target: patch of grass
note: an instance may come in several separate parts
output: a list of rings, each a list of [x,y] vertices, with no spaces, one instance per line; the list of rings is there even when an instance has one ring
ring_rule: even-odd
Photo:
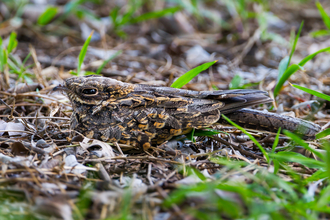
[[[95,188],[94,184],[90,182],[85,182],[79,193],[79,195],[75,204],[75,208],[73,210],[73,215],[74,219],[84,219],[92,202],[90,196],[90,194]]]
[[[198,219],[204,219],[205,216],[217,219],[229,218],[232,219],[258,219],[262,218],[273,219],[317,219],[320,213],[330,213],[330,210],[326,201],[329,197],[329,187],[322,188],[319,194],[310,186],[313,182],[304,182],[301,176],[287,165],[291,159],[313,166],[314,168],[315,160],[299,155],[288,152],[284,152],[275,159],[279,159],[281,164],[281,176],[276,175],[257,165],[239,161],[228,160],[220,157],[213,157],[212,161],[225,167],[214,175],[216,179],[212,181],[204,180],[199,183],[187,186],[181,185],[178,189],[174,191],[164,203],[165,208],[174,205],[180,205],[180,209]],[[314,176],[315,180],[322,182],[326,182],[320,174],[318,177]],[[317,161],[318,169],[322,169],[324,162]],[[286,181],[282,179],[284,174],[292,181]],[[200,200],[197,204],[193,202],[197,198]]]
[[[64,10],[62,15],[55,21],[59,22],[57,23],[62,25],[64,24],[63,21],[69,17],[71,14],[79,19],[82,19],[86,17],[92,18],[97,20],[100,19],[97,15],[96,15],[84,5],[84,3],[89,2],[95,4],[101,4],[101,1],[89,0],[71,0],[73,1],[68,1],[64,6]]]
[[[25,82],[29,84],[29,83],[33,83],[32,77],[33,79],[34,75],[35,74],[27,72],[28,69],[34,66],[34,64],[33,64],[26,66],[25,65],[28,59],[29,59],[31,55],[30,52],[21,64],[15,57],[10,54],[9,53],[8,65],[10,74],[11,73],[17,74],[18,76],[18,80],[20,79],[24,79]]]
[[[134,17],[131,18],[129,22],[129,23],[133,23],[131,24],[142,22],[147,20],[156,19],[163,17],[170,14],[173,14],[180,10],[182,8],[177,6],[178,7],[174,7],[166,8],[162,10],[148,12],[138,16]]]
[[[8,71],[10,73],[17,74],[18,76],[18,80],[23,79],[28,84],[33,82],[32,78],[34,74],[27,73],[27,70],[33,66],[35,65],[33,64],[26,66],[25,65],[28,59],[29,59],[31,55],[30,52],[22,62],[16,59],[12,54],[15,50],[18,44],[16,32],[12,32],[9,37],[8,43],[7,46],[5,46],[1,37],[0,38],[0,72]]]
[[[314,53],[309,55],[302,60],[297,64],[294,64],[290,65],[291,59],[295,50],[304,22],[302,22],[299,29],[297,34],[294,39],[291,50],[290,55],[282,59],[279,65],[279,68],[278,81],[274,90],[274,98],[278,95],[282,88],[284,84],[289,78],[290,76],[300,69],[304,71],[303,66],[309,61],[319,54],[319,53],[328,52],[330,51],[330,47],[325,48],[318,51]],[[323,7],[318,3],[317,3],[318,7]],[[329,23],[330,25],[330,21],[329,19]]]
[[[328,179],[330,175],[330,147],[329,142],[324,142],[325,155],[309,147],[309,145],[297,136],[291,133],[284,131],[296,144],[304,147],[315,154],[321,160],[316,160],[294,152],[288,152],[284,151],[274,154],[276,142],[268,155],[274,164],[273,166],[271,163],[267,166],[277,168],[277,172],[271,172],[263,167],[256,164],[250,164],[244,161],[237,161],[217,156],[210,160],[224,167],[213,175],[213,181],[200,178],[200,182],[186,186],[182,184],[177,190],[173,191],[163,205],[168,208],[175,204],[180,206],[181,211],[188,213],[197,219],[203,219],[211,216],[215,219],[221,219],[225,218],[236,219],[258,219],[262,218],[275,219],[318,219],[321,214],[330,214],[330,209],[328,206],[330,195],[330,188],[328,185]],[[306,179],[302,173],[292,169],[292,161],[303,167],[318,170]],[[200,202],[196,205],[193,201],[198,198]],[[291,181],[283,180],[284,176]]]
[[[171,7],[160,10],[147,12],[140,15],[135,15],[137,10],[138,12],[143,6],[144,1],[138,0],[130,0],[128,5],[125,6],[126,10],[122,13],[119,13],[122,11],[120,7],[117,7],[113,9],[110,13],[110,17],[112,21],[113,25],[114,32],[120,37],[124,38],[126,37],[126,33],[122,30],[125,25],[133,24],[141,22],[148,20],[155,19],[163,17],[167,15],[173,14],[182,9],[180,8],[182,7],[175,6],[177,7]]]
[[[24,7],[30,2],[27,0],[2,0],[3,3],[6,4],[7,7],[15,13],[14,16],[16,18],[20,18],[22,16],[24,9]]]
[[[10,35],[8,44],[9,45],[5,46],[1,37],[0,38],[0,69],[2,73],[6,67],[7,65],[8,67],[8,60],[9,54],[13,52],[13,51],[17,46],[18,45],[17,36],[16,32],[12,32]]]
[[[322,49],[314,53],[309,55],[302,60],[297,64],[293,64],[288,67],[284,72],[282,75],[279,75],[278,80],[278,82],[274,90],[274,96],[276,97],[279,93],[282,88],[282,87],[287,80],[288,80],[290,76],[300,69],[303,70],[303,66],[309,61],[319,54],[319,53],[328,52],[330,51],[330,47],[328,47],[323,49]],[[284,65],[283,63],[282,65]]]
[[[105,65],[113,59],[122,53],[122,51],[121,50],[116,52],[116,53],[111,56],[106,60],[99,66],[96,72],[85,71],[83,72],[81,71],[81,67],[82,65],[87,52],[88,47],[94,32],[93,30],[92,32],[86,40],[81,50],[79,55],[78,60],[77,72],[71,71],[70,73],[73,75],[77,76],[92,75],[100,75],[101,72]]]
[[[63,21],[68,18],[71,14],[79,19],[89,16],[95,19],[99,19],[93,12],[84,6],[84,3],[89,2],[93,4],[101,4],[102,2],[98,0],[73,0],[66,3],[63,8],[63,13],[59,16],[54,20],[54,18],[59,12],[59,7],[54,6],[50,6],[46,8],[44,12],[38,17],[36,24],[39,26],[45,26],[51,23],[53,19],[54,21],[52,23],[56,25],[61,29],[67,25]],[[27,0],[3,0],[4,4],[9,8],[11,12],[16,11],[14,15],[15,19],[21,18],[24,11],[25,7],[30,2]],[[59,29],[54,29],[57,31]]]
[[[12,189],[8,188],[6,189],[2,188],[1,190],[0,188],[0,207],[1,219],[32,219],[30,220],[38,219],[31,210],[31,204],[27,204],[27,199],[24,194],[24,192],[16,189]]]

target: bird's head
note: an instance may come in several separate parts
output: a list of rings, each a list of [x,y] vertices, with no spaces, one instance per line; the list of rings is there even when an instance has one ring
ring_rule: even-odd
[[[131,84],[124,83],[111,78],[103,77],[95,75],[88,75],[90,76],[73,77],[65,80],[64,86],[58,86],[53,89],[55,91],[64,91],[67,95],[72,103],[75,104],[75,103],[91,105],[98,105],[107,100],[112,99],[117,99],[125,96],[133,90],[134,86]]]

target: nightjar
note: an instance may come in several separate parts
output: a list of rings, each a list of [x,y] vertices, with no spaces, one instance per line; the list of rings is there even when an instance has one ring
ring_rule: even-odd
[[[138,84],[125,83],[106,77],[90,75],[91,76],[75,77],[67,79],[64,86],[59,86],[54,89],[66,92],[73,106],[73,112],[71,118],[71,128],[89,138],[126,144],[139,148],[147,149],[152,145],[157,145],[176,136],[189,133],[194,128],[199,129],[208,127],[223,121],[220,116],[224,114],[236,123],[249,128],[277,131],[279,127],[300,133],[312,139],[321,127],[311,122],[295,118],[244,108],[249,106],[271,102],[273,100],[268,97],[266,92],[255,90],[196,91]]]

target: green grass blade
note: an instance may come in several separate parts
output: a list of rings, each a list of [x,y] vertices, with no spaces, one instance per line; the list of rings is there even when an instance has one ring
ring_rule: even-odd
[[[236,74],[232,79],[229,85],[229,89],[238,89],[242,86],[243,82],[243,78],[240,75]]]
[[[16,40],[17,36],[16,32],[11,32],[9,39],[8,46],[7,48],[8,54],[10,53],[17,47],[18,41]]]
[[[279,93],[283,85],[291,75],[295,73],[298,69],[302,69],[302,67],[296,64],[292,64],[283,74],[281,78],[279,80],[274,90],[274,96],[276,97]]]
[[[139,10],[142,6],[142,1],[138,0],[130,0],[128,4],[129,6],[127,10],[126,10],[124,14],[121,18],[122,19],[117,19],[117,26],[122,26],[130,22],[133,17],[134,13]]]
[[[276,159],[281,161],[290,162],[295,162],[303,165],[310,168],[315,168],[320,169],[325,168],[325,166],[324,162],[309,158],[306,157],[301,154],[294,152],[283,152],[285,151],[274,154],[276,153],[271,153],[270,156],[271,158]]]
[[[280,135],[281,129],[280,127],[275,138],[274,142],[272,146],[272,151],[270,152],[274,153],[279,141],[279,140]]]
[[[29,53],[25,58],[22,63],[23,65],[21,66],[24,66],[29,58],[31,57],[31,52],[29,52]]]
[[[213,156],[215,157],[211,157],[210,160],[211,161],[218,164],[223,165],[227,167],[236,169],[236,170],[240,169],[244,166],[245,166],[249,164],[245,161],[235,161],[229,160],[225,158],[217,156]]]
[[[310,36],[315,38],[318,37],[326,36],[330,35],[330,30],[316,30],[318,31],[314,31],[310,33]]]
[[[279,129],[276,136],[273,144],[272,147],[271,153],[275,153],[276,148],[278,144],[281,130],[281,128],[279,128]],[[276,174],[278,173],[280,166],[280,162],[277,160],[273,158],[274,171],[273,173]]]
[[[330,47],[328,47],[323,49],[322,49],[312,54],[311,54],[306,57],[301,61],[300,61],[299,65],[302,66],[303,66],[310,60],[314,58],[314,57],[320,53],[325,52],[330,52]]]
[[[278,69],[278,82],[281,79],[284,73],[287,69],[289,64],[290,58],[291,57],[287,56],[283,58],[280,62]]]
[[[273,159],[272,162],[273,160],[274,172],[272,173],[277,174],[280,169],[280,162],[277,160],[273,158],[271,159]]]
[[[3,72],[4,70],[4,66],[6,65],[5,54],[5,50],[3,48],[3,42],[1,36],[0,39],[0,71]]]
[[[104,61],[101,66],[97,69],[96,74],[97,74],[99,75],[104,67],[105,67],[105,65],[111,61],[113,59],[122,53],[122,50],[120,50],[118,51],[107,59],[107,60]]]
[[[294,87],[308,93],[318,97],[324,99],[328,101],[330,101],[330,96],[327,95],[313,90],[311,89],[300,86],[298,85],[292,84],[290,84]]]
[[[269,161],[269,156],[268,154],[258,141],[250,134],[243,128],[238,125],[230,120],[229,118],[222,114],[221,117],[223,117],[226,121],[240,130],[245,134],[249,136],[249,138],[253,141],[263,154],[265,157],[268,163],[270,160]]]
[[[324,155],[318,151],[312,148],[303,140],[297,135],[289,131],[285,130],[283,132],[286,136],[290,137],[293,141],[306,149],[313,153],[318,157],[323,160],[325,159]]]
[[[328,175],[329,174],[325,171],[323,170],[319,170],[317,171],[311,175],[311,176],[304,180],[304,184],[306,184],[306,185],[313,182],[318,181],[318,180],[326,178]]]
[[[87,52],[88,46],[90,42],[92,36],[94,32],[95,31],[92,31],[88,38],[86,40],[80,52],[78,59],[78,62],[77,73],[80,77],[80,74],[81,66],[84,60],[85,56]]]
[[[325,163],[328,176],[329,178],[330,176],[330,144],[328,140],[322,140],[322,143],[321,141],[323,148],[324,150],[325,148]]]
[[[120,9],[118,8],[120,7],[116,7],[110,12],[110,16],[113,23],[114,24],[114,28],[116,28],[118,24],[118,13]]]
[[[3,62],[4,66],[8,65],[8,53],[6,49],[1,50],[3,51]]]
[[[37,21],[37,24],[41,26],[43,26],[49,23],[56,15],[58,11],[58,8],[56,7],[48,7],[39,17]]]
[[[195,134],[195,130],[193,127],[192,131],[187,134],[186,135],[187,139],[193,142],[194,144],[196,141],[194,138]]]
[[[316,5],[319,11],[324,23],[329,30],[330,30],[330,18],[322,6],[320,2],[319,3],[317,0]]]
[[[289,67],[291,60],[292,57],[294,52],[300,35],[304,22],[302,21],[296,36],[293,42],[290,54],[288,58],[286,59],[284,58],[280,63],[279,67],[278,82],[274,90],[274,96],[276,97],[286,80],[295,72],[300,68],[294,64]]]
[[[9,68],[10,72],[14,73],[19,75],[18,79],[21,79],[19,78],[24,77],[20,74],[20,70],[9,58],[7,61],[7,64]]]
[[[322,212],[323,211],[326,213],[330,213],[329,207],[330,195],[330,187],[327,183],[327,186],[326,184],[322,190],[321,189],[320,196],[317,201],[316,206],[317,208],[322,207],[323,207],[323,208]]]
[[[182,7],[170,7],[172,8],[167,8],[163,10],[148,12],[136,17],[131,19],[130,23],[138,23],[147,20],[160,18],[164,16],[169,14],[173,14],[182,9],[180,8]]]
[[[329,128],[325,130],[320,132],[321,133],[316,134],[316,139],[319,139],[327,136],[330,135],[330,128]]]
[[[71,70],[72,71],[69,71],[70,74],[76,76],[77,76],[79,75],[75,72]]]
[[[300,36],[301,31],[304,23],[304,21],[301,22],[301,23],[298,31],[292,46],[291,52],[290,54],[288,63],[286,68],[288,68],[290,64],[291,60],[292,57],[296,47],[298,40]]]
[[[35,64],[31,65],[30,65],[26,67],[24,66],[27,61],[30,57],[31,56],[31,52],[29,52],[29,53],[25,58],[22,63],[22,65],[20,65],[20,71],[22,72],[27,71],[25,70],[33,66]]]
[[[195,136],[206,136],[211,137],[213,136],[221,133],[220,131],[210,130],[195,130],[194,135]]]
[[[217,62],[218,61],[214,61],[206,63],[205,63],[187,72],[176,80],[171,86],[173,88],[180,88],[186,84],[197,75],[201,72],[207,69],[211,66]]]
[[[261,81],[253,83],[248,83],[241,86],[241,89],[245,89],[257,86],[261,83],[259,82]]]

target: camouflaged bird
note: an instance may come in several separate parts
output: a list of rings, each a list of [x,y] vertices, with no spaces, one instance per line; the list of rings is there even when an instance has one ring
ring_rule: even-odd
[[[235,90],[213,91],[194,91],[165,87],[161,87],[139,84],[124,83],[110,78],[98,76],[71,77],[65,81],[65,86],[56,87],[55,90],[61,90],[65,91],[72,103],[73,111],[71,118],[71,128],[87,137],[105,141],[118,142],[140,148],[147,149],[152,145],[160,144],[176,136],[189,133],[194,127],[198,129],[208,127],[222,121],[220,117],[223,113],[237,123],[251,128],[275,131],[280,127],[293,131],[296,130],[308,137],[313,137],[321,128],[317,125],[310,122],[286,116],[280,116],[276,114],[244,108],[252,105],[270,102],[272,101],[265,92],[256,90]]]

